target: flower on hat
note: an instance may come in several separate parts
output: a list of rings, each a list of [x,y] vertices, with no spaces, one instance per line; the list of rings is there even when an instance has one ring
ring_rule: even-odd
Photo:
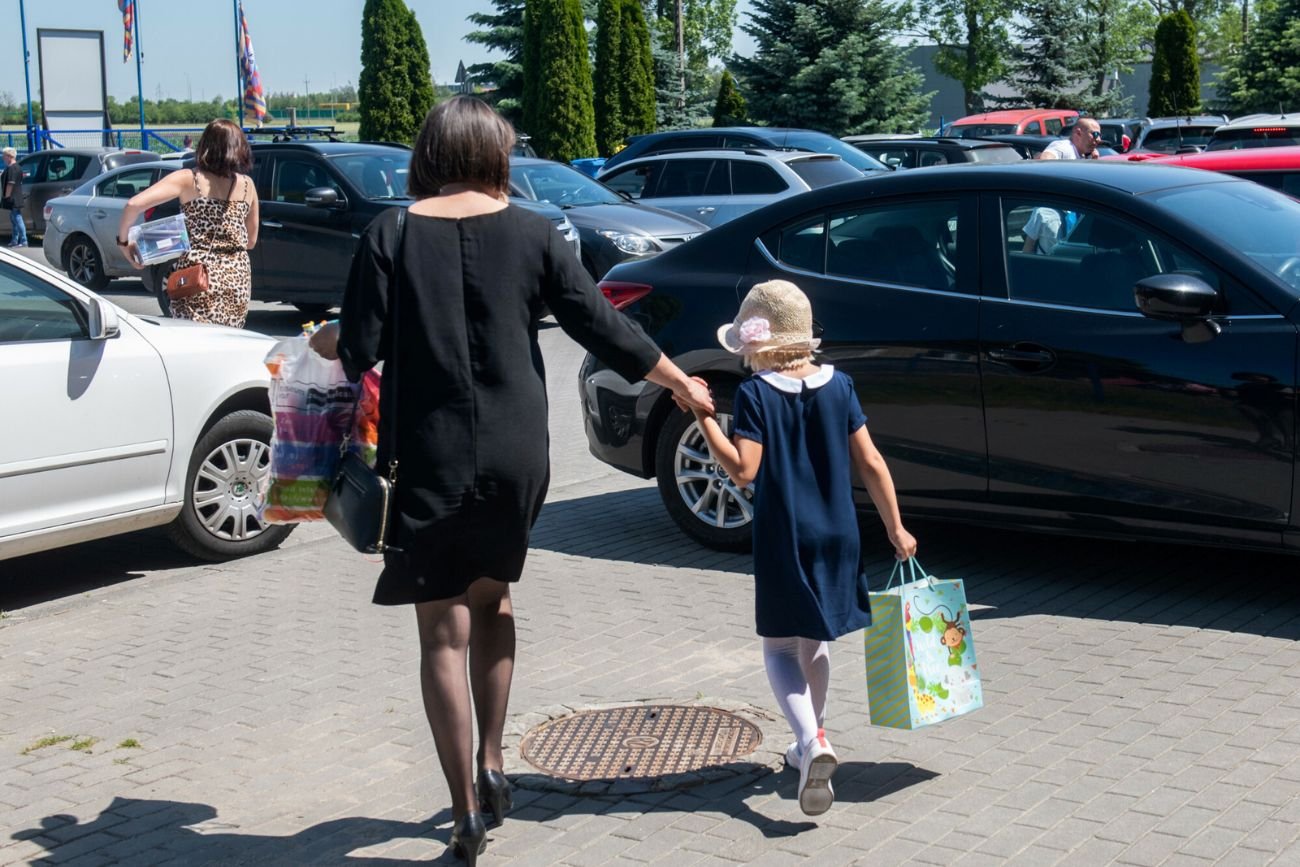
[[[739,325],[738,334],[740,341],[744,344],[751,344],[769,341],[772,337],[770,322],[765,318],[756,316],[747,319]]]

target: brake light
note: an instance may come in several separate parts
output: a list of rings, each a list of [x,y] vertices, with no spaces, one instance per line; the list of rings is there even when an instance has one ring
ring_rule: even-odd
[[[53,206],[49,204],[46,204],[43,209],[43,218],[46,223],[51,222],[52,216]]]
[[[1254,128],[1253,132],[1257,134],[1284,133],[1288,131],[1288,128],[1284,127],[1265,127],[1261,128]]]
[[[143,216],[145,221],[149,221],[152,217],[153,213],[156,211],[157,207],[155,206],[149,208],[144,211]]]
[[[648,295],[653,289],[652,285],[615,281],[600,281],[599,286],[600,290],[616,309],[620,310]]]

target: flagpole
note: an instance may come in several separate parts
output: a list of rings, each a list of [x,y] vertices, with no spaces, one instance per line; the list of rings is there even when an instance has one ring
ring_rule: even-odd
[[[237,83],[236,100],[240,128],[244,128],[243,97],[244,86],[242,68],[242,57],[243,47],[239,0],[232,0],[234,15],[236,46],[236,65]]]
[[[140,0],[133,0],[133,25],[135,40],[135,53],[136,57],[139,118],[141,137],[141,150],[148,150],[142,82],[141,60],[142,52],[142,45],[140,37]]]
[[[30,80],[30,62],[27,41],[27,33],[25,19],[25,5],[23,0],[19,0],[20,19],[22,34],[27,105],[27,150],[30,152],[34,150],[33,134],[34,124],[33,119]]]

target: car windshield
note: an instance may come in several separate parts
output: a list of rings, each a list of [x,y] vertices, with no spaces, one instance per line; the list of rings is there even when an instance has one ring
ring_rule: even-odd
[[[845,162],[862,172],[889,171],[888,167],[875,158],[853,146],[829,135],[820,133],[797,132],[786,135],[783,146],[790,148],[837,155]]]
[[[510,171],[511,185],[526,198],[553,204],[562,208],[623,203],[627,201],[607,187],[574,168],[558,163],[538,163],[530,164],[512,165]]]
[[[861,172],[841,160],[822,157],[791,160],[787,162],[788,167],[807,183],[811,190],[848,180],[862,179]]]
[[[1228,150],[1250,148],[1289,146],[1300,144],[1300,129],[1283,127],[1259,127],[1259,128],[1227,130],[1216,133],[1207,146],[1206,150]]]
[[[407,199],[407,181],[411,152],[395,148],[390,151],[358,153],[335,156],[331,158],[333,165],[344,174],[365,197],[372,200]]]
[[[1179,218],[1194,214],[1199,227],[1282,278],[1300,294],[1300,201],[1252,182],[1232,182],[1181,186],[1149,194],[1149,199]]]
[[[1196,146],[1203,147],[1208,143],[1214,131],[1214,126],[1183,125],[1179,127],[1169,127],[1149,130],[1142,141],[1141,149],[1173,153],[1177,152],[1180,147]]]
[[[957,125],[949,125],[945,134],[946,136],[962,138],[980,138],[992,135],[1014,134],[1016,131],[1014,125],[1008,124],[973,124]]]

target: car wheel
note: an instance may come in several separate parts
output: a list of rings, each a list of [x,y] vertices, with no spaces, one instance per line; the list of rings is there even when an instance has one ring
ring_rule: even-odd
[[[670,516],[680,529],[692,538],[710,548],[728,551],[745,551],[750,550],[753,512],[752,489],[736,487],[719,464],[712,460],[702,433],[692,414],[673,409],[661,427],[656,446],[655,470],[660,495]],[[724,431],[731,431],[731,397],[715,393],[717,418]]]
[[[144,288],[156,297],[162,317],[172,317],[170,299],[166,292],[166,280],[171,268],[172,262],[150,266],[143,271],[141,278]]]
[[[293,306],[313,321],[319,321],[327,318],[333,306],[326,304],[298,303],[294,303]]]
[[[85,234],[76,234],[70,238],[65,247],[64,258],[68,275],[77,283],[89,289],[97,291],[107,286],[109,278],[104,269],[102,258],[93,241]]]
[[[240,410],[223,417],[200,437],[191,457],[187,473],[183,509],[170,526],[168,532],[175,543],[193,556],[210,561],[221,561],[263,552],[278,546],[292,531],[292,526],[267,524],[258,515],[269,481],[271,418],[263,412]]]

